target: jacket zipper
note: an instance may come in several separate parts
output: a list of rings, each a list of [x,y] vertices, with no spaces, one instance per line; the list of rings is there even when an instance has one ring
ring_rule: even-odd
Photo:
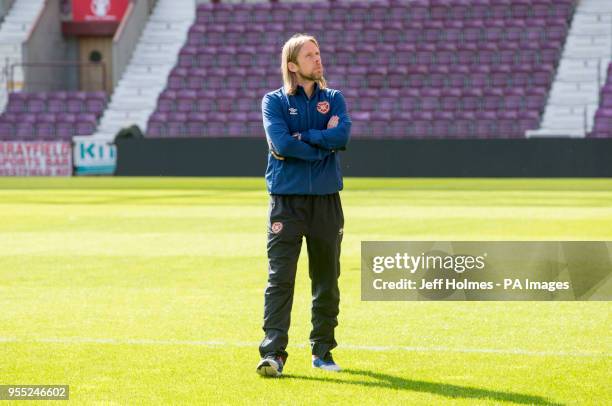
[[[311,173],[312,163],[309,163],[309,192],[312,193],[312,177]],[[307,106],[307,124],[309,129],[310,127],[310,121],[309,114],[310,106],[309,108],[310,98],[309,100],[307,95],[306,94],[307,100],[306,102]]]

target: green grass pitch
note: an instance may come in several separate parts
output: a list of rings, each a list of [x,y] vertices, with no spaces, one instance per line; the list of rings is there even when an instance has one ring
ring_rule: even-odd
[[[517,405],[612,405],[611,381],[612,359],[612,307],[610,302],[364,302],[360,301],[360,240],[612,240],[612,180],[346,179],[342,197],[346,221],[342,258],[340,327],[336,330],[339,347],[333,354],[345,372],[335,374],[311,369],[309,356],[310,296],[305,246],[300,259],[285,378],[264,379],[255,374],[267,270],[265,250],[268,199],[263,179],[139,178],[0,178],[0,384],[70,384],[71,403],[92,405],[229,404]]]

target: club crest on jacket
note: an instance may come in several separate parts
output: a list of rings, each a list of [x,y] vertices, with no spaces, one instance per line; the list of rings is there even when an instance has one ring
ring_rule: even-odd
[[[325,114],[329,112],[330,107],[329,102],[325,101],[324,101],[317,103],[317,111],[322,114]]]

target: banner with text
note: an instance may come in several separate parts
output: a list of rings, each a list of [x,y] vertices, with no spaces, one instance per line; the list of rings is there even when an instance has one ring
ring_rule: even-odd
[[[72,162],[71,157],[72,152],[71,143],[67,142],[52,142],[38,141],[36,142],[6,141],[0,143],[0,176],[72,176]]]
[[[112,175],[116,169],[117,152],[117,148],[112,142],[107,139],[97,139],[91,136],[75,136],[73,139],[74,146],[73,153],[73,159],[76,175]]]
[[[388,242],[363,241],[361,245],[362,300],[369,301],[421,300],[482,301],[488,300],[505,301],[519,300],[555,301],[592,300],[608,301],[612,299],[612,242],[576,241],[558,242]]]

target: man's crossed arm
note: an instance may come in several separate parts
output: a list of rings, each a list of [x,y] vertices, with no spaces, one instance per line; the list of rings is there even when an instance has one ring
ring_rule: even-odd
[[[346,104],[343,96],[340,92],[336,92],[331,102],[331,117],[325,130],[310,129],[302,133],[300,139],[312,145],[329,150],[345,150],[348,143],[350,131],[352,123],[347,113]]]
[[[337,127],[339,121],[339,117],[337,116],[332,116],[329,121],[327,125],[327,129],[329,129]],[[284,157],[279,155],[271,149],[270,151],[274,158],[278,159],[279,160],[285,160],[285,158]],[[301,135],[301,134],[296,132],[292,134],[292,138],[293,137],[301,141],[302,140]],[[335,150],[331,150],[331,152],[335,152]]]
[[[283,117],[282,104],[271,95],[267,95],[262,101],[262,109],[263,123],[270,151],[275,158],[280,159],[287,157],[295,158],[310,161],[317,161],[323,159],[333,152],[319,148],[317,148],[290,135],[288,126]]]
[[[267,96],[262,100],[262,111],[265,129],[271,154],[275,159],[284,160],[286,156],[311,161],[320,160],[339,149],[345,149],[349,136],[351,122],[346,111],[346,106],[342,94],[338,92],[335,96],[332,108],[333,115],[328,122],[326,130],[319,130],[311,129],[303,133],[294,133],[290,135],[287,125],[282,117],[282,108],[279,103]]]

